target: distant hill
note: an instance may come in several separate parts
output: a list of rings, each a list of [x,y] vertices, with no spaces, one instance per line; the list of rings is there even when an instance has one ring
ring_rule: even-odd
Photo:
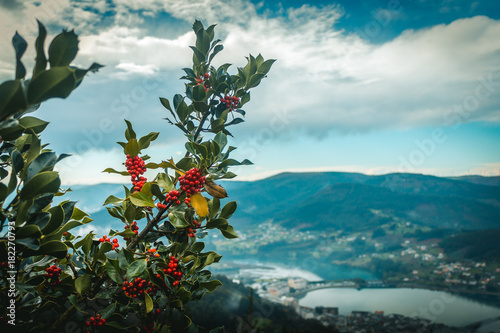
[[[449,177],[451,179],[456,180],[460,180],[466,182],[483,185],[494,186],[500,186],[500,176],[493,176],[489,177],[474,175],[469,176]]]
[[[396,220],[407,221],[436,228],[471,229],[482,229],[500,227],[500,187],[475,184],[451,179],[415,174],[391,174],[380,176],[369,176],[361,174],[331,172],[327,173],[285,173],[262,180],[244,184],[227,183],[228,192],[232,198],[237,200],[241,208],[235,216],[235,220],[240,227],[270,219],[287,226],[307,229],[346,228],[353,230],[361,230]]]
[[[445,238],[440,244],[444,251],[453,257],[464,258],[475,260],[493,260],[497,261],[500,257],[500,242],[498,241],[500,238],[500,229],[494,230],[484,230],[472,232],[467,232],[457,235]]]
[[[500,186],[495,185],[499,177],[485,177],[475,178],[470,176],[454,179],[415,174],[390,174],[378,176],[370,176],[358,173],[326,172],[316,173],[284,173],[265,179],[251,182],[233,181],[220,182],[231,196],[224,201],[237,200],[239,207],[231,222],[238,228],[243,229],[270,219],[287,227],[314,230],[330,229],[365,230],[379,225],[396,221],[402,222],[406,221],[434,228],[445,228],[459,230],[475,230],[493,228],[500,228]],[[112,220],[102,206],[107,195],[112,194],[119,196],[123,195],[123,185],[101,184],[90,186],[72,186],[73,192],[67,196],[80,201],[78,206],[91,212],[98,225],[108,225]]]

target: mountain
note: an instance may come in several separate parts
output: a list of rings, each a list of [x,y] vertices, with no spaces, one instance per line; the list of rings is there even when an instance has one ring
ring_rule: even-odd
[[[343,228],[354,230],[362,230],[393,221],[406,221],[435,228],[472,229],[496,228],[500,226],[500,187],[475,184],[457,180],[417,174],[390,174],[379,176],[369,176],[361,174],[331,172],[327,173],[286,173],[251,183],[234,185],[231,183],[227,184],[228,192],[236,200],[241,208],[233,219],[234,223],[241,227],[270,219],[289,227],[308,229]]]
[[[500,176],[496,176],[488,177],[475,175],[471,175],[469,176],[449,177],[451,179],[456,180],[460,180],[466,182],[477,184],[492,186],[500,186]]]
[[[239,229],[245,229],[270,219],[287,227],[309,230],[342,229],[354,231],[371,229],[377,226],[395,221],[413,223],[434,228],[445,228],[459,230],[475,230],[493,228],[500,228],[500,186],[495,185],[498,177],[461,177],[455,179],[416,174],[402,174],[396,173],[377,176],[370,176],[358,173],[326,172],[316,173],[284,173],[268,178],[252,182],[232,181],[220,182],[226,189],[230,197],[225,202],[236,200],[238,204],[238,209],[231,222]],[[78,206],[85,210],[92,212],[97,224],[104,226],[110,225],[113,220],[101,205],[109,194],[119,196],[123,195],[123,185],[109,184],[87,186],[73,186],[69,198],[80,201]]]

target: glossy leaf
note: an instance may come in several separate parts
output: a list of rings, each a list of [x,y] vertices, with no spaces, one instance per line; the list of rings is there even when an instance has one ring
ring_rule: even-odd
[[[58,173],[53,171],[45,171],[47,172],[42,172],[36,175],[28,181],[25,184],[20,193],[21,200],[26,200],[37,196],[44,193],[56,193],[59,189],[61,182]]]
[[[151,198],[144,194],[140,192],[137,192],[130,195],[130,200],[135,206],[144,207],[154,207],[155,205]]]
[[[22,57],[27,48],[27,42],[19,35],[17,31],[12,39],[12,43],[14,47],[16,55],[16,71],[15,78],[18,79],[22,79],[24,78],[26,74],[26,70],[24,66],[21,61],[21,57]]]
[[[51,68],[61,66],[68,66],[74,59],[78,51],[78,46],[79,42],[77,37],[73,30],[69,32],[63,29],[63,32],[56,36],[52,41],[48,49],[49,61]]]
[[[83,276],[79,276],[75,281],[75,289],[79,295],[80,294],[87,292],[89,289],[90,291],[91,283],[91,279],[89,275],[81,275]]]
[[[236,201],[232,201],[228,203],[222,208],[221,214],[220,212],[220,217],[228,219],[231,217],[236,210],[237,209],[237,205]]]
[[[30,180],[32,178],[37,174],[44,171],[52,171],[54,166],[57,161],[57,155],[53,152],[44,152],[35,158],[35,159],[29,166],[27,170],[27,176],[26,180]]]
[[[35,43],[36,53],[36,60],[35,65],[33,71],[33,77],[37,76],[37,75],[45,70],[47,66],[47,60],[44,49],[44,44],[47,33],[45,28],[41,22],[37,20],[38,27],[39,33]]]
[[[68,97],[75,87],[76,81],[74,70],[67,67],[55,67],[41,73],[34,78],[33,78],[29,86],[27,95],[29,103],[32,104],[40,103],[48,99],[57,97],[62,98]]]
[[[139,259],[131,263],[126,272],[127,278],[130,281],[132,278],[137,277],[140,275],[145,271],[147,267],[147,263],[146,259]]]
[[[27,104],[23,90],[22,85],[20,80],[12,80],[4,82],[0,86],[0,96],[3,96],[0,99],[0,121],[17,112],[26,108]],[[3,138],[5,139],[5,135],[2,133]]]
[[[134,138],[133,138],[129,140],[125,148],[125,151],[131,156],[129,157],[134,157],[138,155],[140,151],[140,149],[138,141]]]

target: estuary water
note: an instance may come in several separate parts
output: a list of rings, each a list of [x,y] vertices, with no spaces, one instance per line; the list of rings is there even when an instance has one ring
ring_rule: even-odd
[[[373,312],[379,310],[386,314],[399,314],[412,317],[419,317],[452,326],[465,326],[483,320],[500,316],[500,308],[480,303],[476,301],[446,292],[420,289],[398,288],[374,288],[357,290],[352,288],[331,288],[311,291],[298,301],[300,305],[309,307],[322,306],[339,307],[339,314],[346,315],[353,311],[366,311]],[[491,331],[498,332],[491,324],[486,326],[492,326]]]

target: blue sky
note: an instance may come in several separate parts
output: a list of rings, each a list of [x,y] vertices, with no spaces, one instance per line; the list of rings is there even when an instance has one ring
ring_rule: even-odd
[[[216,33],[226,47],[215,63],[231,62],[235,67],[244,65],[244,55],[262,53],[264,57],[278,59],[269,76],[252,94],[252,100],[246,108],[246,122],[235,128],[232,144],[239,146],[234,157],[251,159],[256,165],[237,169],[242,179],[256,179],[287,170],[298,171],[336,170],[380,174],[390,172],[411,172],[448,176],[469,174],[500,175],[500,3],[495,1],[427,0],[349,1],[257,1],[239,0],[185,1],[163,0],[111,0],[103,1],[81,0],[15,1],[0,0],[0,80],[13,77],[14,54],[9,40],[17,29],[31,44],[23,60],[29,67],[34,61],[33,45],[36,34],[35,16],[44,22],[53,36],[63,28],[75,29],[81,41],[76,64],[86,66],[95,61],[107,66],[97,74],[88,76],[82,85],[66,100],[56,100],[45,103],[35,115],[51,122],[41,138],[58,152],[73,153],[73,157],[59,164],[64,183],[124,182],[123,178],[101,173],[106,167],[122,168],[123,157],[115,142],[123,139],[124,118],[131,120],[139,133],[161,132],[160,137],[148,152],[156,161],[183,155],[183,137],[162,119],[167,115],[157,100],[159,96],[170,98],[183,89],[181,68],[190,65],[191,52],[188,46],[193,44],[192,22],[199,18],[205,25],[217,23]]]

